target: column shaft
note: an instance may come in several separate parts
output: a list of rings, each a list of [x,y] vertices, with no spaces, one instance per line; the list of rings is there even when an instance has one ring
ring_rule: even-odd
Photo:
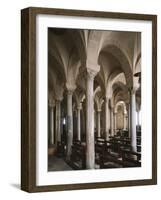
[[[126,127],[126,113],[124,113],[124,114],[123,118],[124,117],[123,121],[124,123],[123,128],[125,131]]]
[[[67,158],[69,161],[71,153],[71,148],[73,141],[73,118],[72,103],[72,96],[73,92],[72,91],[68,91],[67,98]]]
[[[138,110],[137,112],[137,125],[139,126],[140,125],[139,112]]]
[[[129,103],[128,114],[128,127],[129,137],[131,137],[130,129],[131,131],[130,126],[130,122],[131,124],[130,119],[130,114],[131,116],[130,112],[131,113],[130,109],[130,105]]]
[[[109,140],[109,134],[110,124],[110,120],[109,105],[109,100],[107,97],[105,100],[105,136],[106,140]]]
[[[110,112],[111,116],[111,136],[114,136],[114,129],[113,131],[114,127],[113,129],[114,122],[113,117],[113,109],[112,107]]]
[[[117,130],[116,123],[116,114],[118,113],[114,112],[114,134],[116,134],[116,128]]]
[[[50,115],[50,144],[53,145],[54,143],[54,107],[52,106],[49,107]]]
[[[80,142],[81,140],[81,133],[80,120],[80,110],[78,107],[77,112],[77,138]]]
[[[61,142],[61,101],[57,100],[56,103],[56,137],[57,135],[56,139],[57,137],[57,142]]]
[[[130,96],[131,97],[130,100],[130,123],[131,139],[131,146],[133,151],[137,151],[137,147],[136,136],[136,107],[135,94],[133,91]]]
[[[97,137],[101,137],[100,126],[100,113],[101,115],[100,111],[97,111]]]
[[[94,169],[95,167],[95,156],[94,133],[94,110],[93,87],[93,83],[94,75],[92,73],[88,72],[87,74],[86,85],[86,168],[89,169]]]

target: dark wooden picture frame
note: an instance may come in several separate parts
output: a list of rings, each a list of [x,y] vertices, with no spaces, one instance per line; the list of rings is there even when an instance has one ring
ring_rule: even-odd
[[[127,186],[148,185],[152,185],[157,184],[157,16],[155,15],[136,14],[126,13],[99,12],[93,11],[70,10],[47,8],[39,8],[31,7],[22,10],[21,13],[21,189],[28,192],[37,192],[54,191],[65,190],[88,189],[95,188],[118,187]],[[36,66],[36,16],[39,14],[53,15],[72,16],[84,17],[99,18],[123,19],[132,20],[144,20],[152,22],[152,178],[144,180],[135,180],[103,182],[84,183],[78,184],[51,185],[45,186],[37,186],[36,183]]]

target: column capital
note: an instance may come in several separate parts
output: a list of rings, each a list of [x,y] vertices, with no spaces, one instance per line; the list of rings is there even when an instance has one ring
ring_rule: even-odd
[[[77,110],[81,110],[82,108],[82,103],[79,103],[79,105],[77,105]]]
[[[95,76],[96,76],[100,69],[100,66],[96,64],[92,64],[86,63],[86,67],[80,67],[79,71],[82,76],[82,77],[91,79],[92,80],[93,80]]]
[[[67,90],[67,95],[73,95],[74,90]]]
[[[97,109],[97,111],[99,114],[102,110],[101,109]]]
[[[129,87],[131,88],[128,88],[129,95],[132,95],[136,93],[137,88],[133,87]]]
[[[93,80],[96,75],[97,75],[98,71],[95,70],[90,68],[87,68],[87,78],[89,78]]]
[[[76,88],[76,84],[67,82],[66,84],[67,94],[73,94],[73,92],[74,92]]]
[[[51,107],[55,107],[55,99],[49,99],[49,106]]]
[[[87,58],[86,63],[86,67],[87,71],[90,70],[94,71],[98,73],[100,70],[100,65],[96,64],[98,63],[94,61],[93,63],[93,60],[91,60]]]
[[[63,99],[63,97],[57,97],[55,100],[55,104],[61,102]]]

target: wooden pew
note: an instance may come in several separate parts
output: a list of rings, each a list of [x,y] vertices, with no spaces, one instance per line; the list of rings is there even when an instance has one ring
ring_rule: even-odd
[[[107,141],[106,142],[106,146],[109,147],[110,152],[113,152],[118,154],[119,156],[120,154],[120,148],[121,142],[114,139],[111,140]]]
[[[72,146],[71,161],[72,166],[76,169],[85,169],[86,167],[86,160],[85,147],[83,145],[76,143],[75,142]]]
[[[137,137],[137,145],[141,145],[141,137]]]
[[[100,167],[101,169],[108,168],[121,168],[123,167],[123,163],[122,162],[119,158],[119,155],[114,154],[112,153],[113,149],[113,146],[107,142],[106,144],[107,144],[103,154],[100,154]]]
[[[74,140],[73,143],[75,145],[81,145],[81,141],[79,140]]]
[[[128,150],[122,150],[122,155],[123,167],[140,167],[141,165],[141,153],[135,152]]]
[[[125,149],[130,149],[131,143],[131,142],[130,138],[116,137],[110,137],[110,141],[112,141],[112,142],[117,144],[118,143],[123,147],[124,145]],[[137,151],[140,152],[141,152],[141,138],[139,137],[137,137]]]
[[[106,145],[105,147],[106,144],[104,139],[97,139],[95,142],[95,163],[99,165],[100,165],[100,155],[103,155],[105,153],[105,149]]]
[[[63,142],[58,142],[57,145],[57,153],[56,153],[58,157],[62,157],[65,156],[65,143]]]
[[[137,152],[141,152],[141,145],[137,145]]]
[[[114,155],[114,150],[118,151],[118,149],[113,149],[118,147],[114,147],[115,143],[112,141],[106,141],[103,139],[98,139],[95,143],[95,160],[96,164],[100,165],[100,168],[105,168],[105,164],[104,166],[105,161],[106,159],[106,161],[110,159],[111,160],[112,158],[112,160],[119,157],[117,156],[119,155]],[[111,165],[109,166],[108,164],[108,168],[115,167]],[[111,153],[112,151],[113,153]],[[106,167],[107,169],[107,166]]]
[[[111,145],[107,145],[107,148],[104,149],[103,153],[100,153],[99,158],[100,156],[100,162],[99,160],[100,166],[100,168],[113,168],[120,167],[118,168],[125,167],[140,167],[141,165],[141,153],[134,152],[130,150],[131,148],[131,146],[129,145],[123,145],[119,144],[120,146],[116,148],[119,148],[118,153],[119,154],[114,154],[113,151],[113,144]],[[108,140],[107,144],[111,144]]]

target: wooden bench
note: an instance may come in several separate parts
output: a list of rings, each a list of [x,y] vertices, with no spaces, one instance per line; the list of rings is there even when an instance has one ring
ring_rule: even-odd
[[[122,156],[123,166],[126,167],[140,167],[141,165],[141,153],[135,152],[128,150],[122,150]]]
[[[106,147],[110,147],[108,148],[111,152],[112,151],[119,154],[120,152],[120,148],[121,142],[114,140],[108,140],[110,141],[106,141]]]
[[[110,141],[112,141],[114,143],[115,141],[116,145],[118,143],[121,145],[119,146],[124,146],[129,149],[130,149],[131,143],[131,142],[130,138],[117,137],[113,137],[113,139],[111,136]],[[140,152],[141,152],[141,138],[139,137],[137,137],[137,151]]]
[[[85,147],[80,144],[76,144],[76,143],[72,145],[71,161],[73,165],[77,168],[78,166],[78,169],[85,169],[86,167],[86,160]]]
[[[56,153],[58,157],[62,157],[65,156],[65,143],[63,142],[58,142],[57,145],[57,153]]]
[[[131,151],[129,148],[129,150],[125,150],[125,146],[124,144],[124,148],[122,148],[123,146],[120,145],[120,152],[117,154],[113,153],[113,147],[109,145],[105,149],[103,153],[100,153],[100,158],[99,165],[100,163],[100,168],[111,168],[132,167],[140,167],[141,165],[141,153]],[[131,148],[131,147],[132,146],[128,147]]]
[[[100,156],[104,155],[107,150],[106,143],[105,141],[96,141],[95,144],[95,163],[99,165],[100,165],[100,159],[101,161]]]
[[[117,154],[112,153],[113,149],[114,148],[110,145],[107,145],[103,154],[100,154],[100,167],[101,169],[108,168],[119,168],[123,167],[123,164],[121,160],[119,160],[119,155]]]

